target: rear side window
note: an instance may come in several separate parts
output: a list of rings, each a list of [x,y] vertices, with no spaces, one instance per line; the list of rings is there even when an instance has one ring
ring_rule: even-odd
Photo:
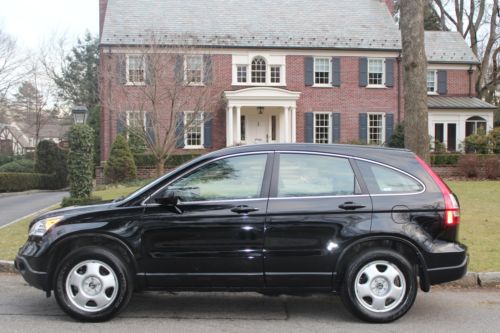
[[[357,162],[367,186],[370,194],[381,194],[404,193],[410,193],[419,192],[423,190],[422,184],[413,178],[399,171],[378,164],[362,161]]]
[[[278,197],[297,197],[320,196],[352,195],[358,192],[359,188],[356,181],[354,173],[348,159],[328,156],[299,154],[280,154],[280,161],[278,183]]]

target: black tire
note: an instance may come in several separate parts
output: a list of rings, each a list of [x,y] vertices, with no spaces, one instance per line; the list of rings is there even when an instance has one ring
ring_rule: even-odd
[[[109,249],[95,246],[88,246],[76,250],[68,254],[60,263],[55,272],[53,280],[53,286],[55,297],[61,309],[76,320],[88,322],[100,322],[108,320],[120,312],[129,303],[133,290],[133,281],[131,272],[120,255]],[[98,268],[99,272],[103,272],[103,277],[111,273],[111,280],[115,282],[116,288],[112,287],[102,292],[113,295],[103,309],[96,308],[87,310],[78,307],[78,302],[71,300],[68,294],[67,282],[69,284],[68,276],[70,273],[75,274],[77,267],[83,267],[84,273],[87,268],[85,263],[91,264]],[[73,294],[72,285],[68,291]],[[87,280],[93,278],[88,276]],[[101,266],[95,266],[101,263]]]
[[[365,321],[379,323],[387,323],[398,319],[404,315],[412,306],[416,298],[417,290],[417,278],[412,266],[406,258],[393,250],[379,248],[364,252],[355,257],[347,266],[344,277],[341,289],[341,298],[344,304],[349,311],[359,318]],[[404,281],[400,280],[395,280],[399,284],[400,290],[404,290],[404,294],[398,298],[398,302],[393,301],[390,297],[385,296],[384,307],[388,301],[389,303],[387,311],[385,309],[377,310],[368,308],[371,306],[369,302],[374,300],[369,297],[365,298],[357,296],[356,285],[356,280],[360,273],[360,284],[366,283],[369,286],[373,286],[381,289],[380,293],[384,293],[383,287],[377,287],[380,285],[375,280],[373,284],[364,281],[372,281],[362,274],[368,266],[374,266],[378,269],[383,269],[384,263],[389,263],[393,269],[397,268],[404,277]],[[395,304],[391,305],[392,300]],[[378,266],[377,263],[383,263]],[[394,308],[389,308],[394,305]],[[381,298],[384,298],[383,294]]]

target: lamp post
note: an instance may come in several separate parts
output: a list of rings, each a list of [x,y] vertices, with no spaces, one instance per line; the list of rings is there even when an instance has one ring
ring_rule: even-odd
[[[74,124],[85,124],[87,120],[88,114],[88,109],[84,106],[76,106],[72,109],[72,113],[73,119]]]

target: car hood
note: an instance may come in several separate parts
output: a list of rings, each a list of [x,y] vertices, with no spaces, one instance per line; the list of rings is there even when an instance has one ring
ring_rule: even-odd
[[[65,219],[78,215],[82,214],[108,210],[115,207],[116,203],[106,203],[104,204],[100,204],[84,206],[72,206],[50,211],[40,215],[33,220],[30,224],[30,226],[37,222],[43,219],[55,216],[64,216],[64,220]]]

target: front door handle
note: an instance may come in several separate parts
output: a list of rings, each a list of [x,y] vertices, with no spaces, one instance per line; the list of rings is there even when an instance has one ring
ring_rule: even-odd
[[[358,203],[352,202],[346,202],[338,206],[340,209],[347,210],[354,210],[364,208],[367,206]]]
[[[247,214],[251,212],[254,212],[259,210],[258,208],[250,207],[246,205],[240,205],[231,209],[232,212],[240,214]]]

